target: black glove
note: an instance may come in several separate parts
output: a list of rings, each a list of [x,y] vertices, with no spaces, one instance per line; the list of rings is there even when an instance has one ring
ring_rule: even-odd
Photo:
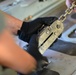
[[[39,52],[38,48],[37,35],[33,35],[29,43],[29,45],[27,51],[27,52],[35,58],[37,62],[37,70],[41,70],[42,68],[48,64],[48,61],[46,57],[42,56],[43,55]]]
[[[37,67],[36,71],[28,75],[59,75],[59,73],[55,71],[49,70],[51,69],[46,68],[49,63],[48,62],[47,58],[41,55],[41,54],[38,49],[38,46],[37,35],[33,35],[31,38],[30,43],[29,41],[29,45],[27,51],[27,52],[35,58],[37,62]]]
[[[31,38],[29,42],[29,46],[28,47],[27,52],[33,56],[36,60],[42,59],[42,56],[40,52],[39,53],[38,48],[37,35],[35,33]]]
[[[32,74],[27,74],[30,75],[59,75],[59,73],[46,68],[44,67],[47,67],[48,63],[48,61],[46,57],[42,56],[38,49],[38,45],[37,36],[35,33],[31,38],[29,42],[29,45],[27,51],[30,55],[34,57],[37,62],[37,67],[36,71],[31,73]],[[19,74],[22,75],[24,74]]]
[[[46,17],[42,18],[38,18],[30,22],[23,22],[21,29],[18,31],[19,38],[24,41],[29,42],[30,39],[33,34],[37,34],[39,29],[44,25],[45,26],[51,25],[56,19],[57,21],[57,18],[55,17]]]

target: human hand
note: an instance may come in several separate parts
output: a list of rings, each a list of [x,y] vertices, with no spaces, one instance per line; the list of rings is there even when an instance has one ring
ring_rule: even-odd
[[[72,5],[72,2],[76,1],[74,0],[66,0],[66,4],[68,8]],[[74,11],[76,11],[76,8],[74,8]]]
[[[72,3],[74,0],[66,0],[66,3],[67,7],[70,7]]]
[[[48,61],[46,57],[42,56],[43,55],[39,52],[38,47],[37,35],[33,35],[31,39],[30,40],[29,45],[27,51],[30,55],[34,57],[37,62],[37,70],[41,70],[42,68],[48,64]]]
[[[18,33],[20,39],[24,41],[29,42],[30,39],[33,34],[37,34],[38,31],[43,25],[46,26],[50,25],[56,20],[58,19],[55,17],[44,17],[42,18],[38,18],[30,22],[23,22],[22,26],[19,32]]]

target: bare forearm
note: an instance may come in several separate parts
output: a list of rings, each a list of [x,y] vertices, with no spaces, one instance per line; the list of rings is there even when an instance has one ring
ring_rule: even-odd
[[[4,12],[2,12],[4,15],[5,19],[6,27],[11,33],[16,34],[17,34],[17,31],[20,30],[20,29],[22,25],[22,22],[24,22],[20,20]]]
[[[30,73],[30,72],[36,68],[36,60],[25,51],[20,48],[20,47],[16,45],[12,37],[9,33],[5,31],[3,35],[2,33],[2,36],[0,38],[0,64],[6,66],[15,70],[24,74]],[[6,37],[8,38],[5,38]]]

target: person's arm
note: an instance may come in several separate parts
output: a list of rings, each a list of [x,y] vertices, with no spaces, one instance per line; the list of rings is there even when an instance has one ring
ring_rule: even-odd
[[[1,35],[0,33],[0,65],[4,65],[5,66],[13,69],[23,74],[28,74],[29,73],[36,68],[37,63],[35,59],[29,54],[25,51],[23,50],[17,45],[16,44],[14,41],[14,40],[11,35],[8,31],[4,31]]]
[[[15,34],[17,34],[17,31],[20,30],[20,29],[22,25],[23,21],[20,20],[4,12],[0,10],[0,12],[2,12],[4,16],[6,22],[5,22],[8,30],[12,33]]]
[[[6,22],[5,22],[8,30],[12,33],[15,34],[17,34],[21,37],[20,38],[24,37],[23,38],[26,36],[29,36],[35,33],[37,33],[38,29],[40,29],[43,25],[47,26],[52,24],[56,19],[57,21],[57,17],[53,17],[52,15],[52,17],[48,17],[38,18],[34,20],[29,22],[25,22],[18,19],[4,12],[3,13],[4,17]],[[18,34],[18,33],[19,33],[20,34]],[[30,35],[28,35],[28,34],[29,34]],[[24,39],[22,39],[22,40],[23,40]]]

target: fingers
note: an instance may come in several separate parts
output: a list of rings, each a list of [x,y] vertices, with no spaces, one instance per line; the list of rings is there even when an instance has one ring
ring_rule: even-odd
[[[66,4],[68,8],[71,6],[73,1],[76,1],[74,0],[66,0]],[[76,8],[74,8],[74,12],[76,12]]]
[[[43,19],[42,17],[42,22],[47,26],[51,25],[51,24],[59,18],[56,17],[44,17]]]
[[[37,35],[35,34],[33,34],[30,40],[30,43],[35,44],[37,44],[37,40],[35,39],[37,39]]]
[[[35,34],[33,34],[29,42],[29,47],[32,47],[32,50],[34,47],[37,51],[38,49],[38,44],[37,35]]]
[[[66,0],[66,4],[68,8],[69,7],[71,6],[73,1],[76,1],[74,0]]]

